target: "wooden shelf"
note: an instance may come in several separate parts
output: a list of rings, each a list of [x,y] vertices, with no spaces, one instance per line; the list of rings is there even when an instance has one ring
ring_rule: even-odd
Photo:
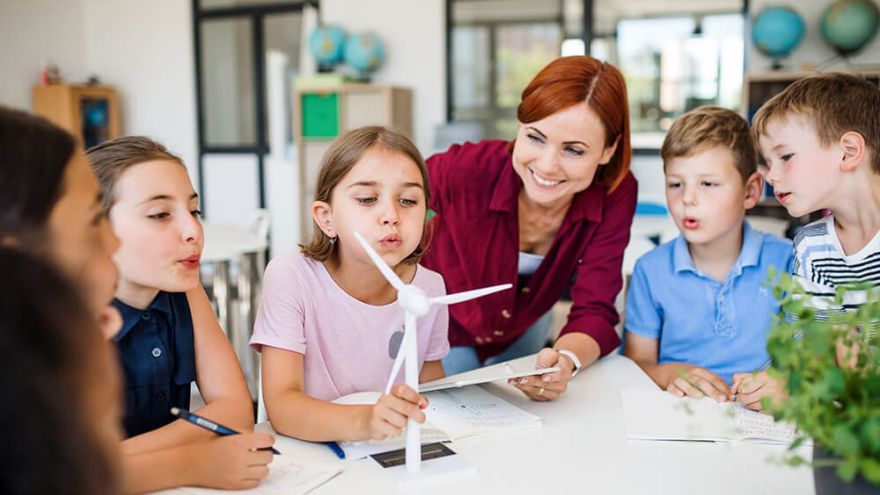
[[[122,134],[120,113],[117,93],[115,89],[109,86],[87,85],[55,84],[34,86],[32,92],[34,113],[44,117],[75,135],[86,148],[104,141],[118,137]],[[89,115],[84,115],[84,111],[88,113],[90,105],[99,105],[101,112],[105,112],[105,122],[92,122]]]

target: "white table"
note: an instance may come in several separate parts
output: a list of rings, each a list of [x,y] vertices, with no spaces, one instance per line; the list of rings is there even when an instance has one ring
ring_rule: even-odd
[[[568,392],[555,402],[534,403],[506,383],[483,385],[489,391],[542,418],[543,428],[506,435],[467,439],[450,444],[453,449],[477,465],[478,473],[468,478],[421,485],[413,493],[453,495],[472,494],[607,494],[750,494],[785,494],[808,495],[814,493],[812,473],[807,467],[794,468],[766,462],[768,456],[781,454],[786,447],[748,444],[696,442],[658,442],[628,441],[625,436],[619,392],[621,388],[650,388],[656,386],[631,360],[618,355],[610,355],[587,369],[572,381]],[[398,491],[397,486],[369,459],[352,461],[340,460],[325,446],[279,436],[275,445],[285,456],[296,456],[306,461],[339,464],[343,472],[313,493],[320,494],[385,493]],[[534,355],[511,362],[516,370],[529,369],[534,362]],[[271,427],[263,422],[257,429],[271,432]],[[803,450],[801,454],[809,456],[809,450]]]

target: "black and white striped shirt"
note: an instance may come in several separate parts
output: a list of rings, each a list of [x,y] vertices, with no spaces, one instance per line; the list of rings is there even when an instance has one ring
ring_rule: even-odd
[[[865,291],[851,291],[846,293],[841,306],[834,301],[837,287],[846,283],[867,282],[880,286],[880,231],[859,252],[849,255],[844,253],[837,235],[833,215],[829,216],[803,227],[794,239],[794,260],[793,273],[796,280],[810,295],[810,305],[818,310],[817,318],[828,317],[822,313],[831,310],[853,310],[866,301]]]

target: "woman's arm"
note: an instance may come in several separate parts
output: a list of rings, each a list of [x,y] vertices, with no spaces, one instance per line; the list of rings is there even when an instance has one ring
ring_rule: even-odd
[[[195,348],[196,380],[206,405],[198,410],[198,414],[240,431],[253,431],[254,422],[252,401],[238,361],[214,314],[204,289],[200,286],[186,293],[192,316]],[[149,452],[213,437],[212,433],[180,419],[158,429],[123,441],[123,451],[128,454]]]

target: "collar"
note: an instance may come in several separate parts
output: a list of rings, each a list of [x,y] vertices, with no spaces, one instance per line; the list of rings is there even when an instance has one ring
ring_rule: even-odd
[[[743,221],[743,241],[740,253],[735,263],[731,268],[731,272],[736,276],[740,275],[744,267],[755,266],[759,265],[761,248],[763,243],[763,236],[751,228],[748,221]],[[674,272],[691,271],[698,274],[700,273],[696,268],[689,252],[687,242],[682,234],[674,240],[673,255]]]
[[[168,292],[160,291],[149,307],[143,310],[130,306],[118,299],[112,301],[113,306],[120,312],[123,322],[122,328],[113,338],[115,342],[121,341],[142,319],[143,315],[155,311],[159,311],[164,313],[170,317],[172,313],[171,302]]]
[[[523,186],[522,180],[516,173],[513,167],[512,158],[508,155],[505,165],[502,169],[489,205],[490,210],[503,213],[516,213],[518,208],[518,195]],[[602,220],[602,213],[607,187],[594,182],[585,190],[575,194],[566,217],[567,221],[574,223],[585,219],[597,223]]]

